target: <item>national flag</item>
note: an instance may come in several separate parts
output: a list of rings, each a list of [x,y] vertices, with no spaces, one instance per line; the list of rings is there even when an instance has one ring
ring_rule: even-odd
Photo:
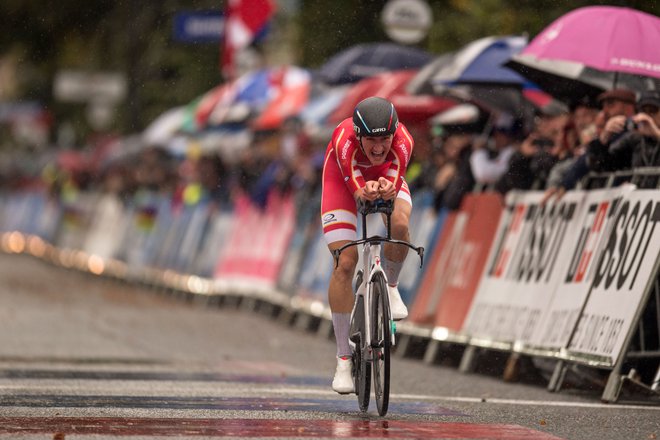
[[[235,57],[236,53],[250,45],[258,34],[262,32],[275,10],[274,0],[229,0],[225,14],[225,23],[223,44],[222,71],[226,78],[234,78],[235,74]]]

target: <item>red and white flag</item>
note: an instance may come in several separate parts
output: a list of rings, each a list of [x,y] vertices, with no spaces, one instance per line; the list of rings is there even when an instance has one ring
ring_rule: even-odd
[[[263,29],[275,11],[275,5],[274,0],[229,0],[225,14],[225,20],[222,61],[222,71],[226,78],[233,78],[235,75],[235,57],[236,53],[250,45],[254,39]]]

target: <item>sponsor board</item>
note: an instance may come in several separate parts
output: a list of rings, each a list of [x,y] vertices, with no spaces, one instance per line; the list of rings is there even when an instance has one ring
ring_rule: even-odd
[[[291,196],[282,196],[273,191],[264,210],[252,204],[247,196],[238,197],[235,208],[235,220],[229,240],[216,266],[214,277],[220,279],[253,282],[266,287],[275,287],[284,256],[288,248],[295,224],[295,209],[293,200]]]
[[[511,315],[510,306],[511,302],[509,298],[515,287],[515,281],[505,275],[511,270],[514,255],[520,243],[523,230],[523,222],[526,215],[528,206],[520,200],[523,196],[521,192],[512,191],[505,197],[505,206],[498,225],[494,244],[490,251],[489,257],[480,280],[475,297],[471,305],[462,328],[462,333],[474,337],[490,340],[512,340],[512,331],[507,329],[507,324],[513,320]]]
[[[419,289],[419,297],[415,302],[411,316],[412,320],[457,332],[461,330],[464,320],[478,286],[479,276],[483,270],[502,210],[501,197],[493,192],[482,194],[471,194],[466,197],[459,211],[455,213],[450,213],[443,226],[442,232],[435,247],[439,251],[432,254]]]
[[[588,294],[593,276],[593,269],[597,260],[599,250],[615,215],[615,210],[624,193],[632,191],[631,187],[586,191],[580,212],[569,225],[569,234],[560,251],[559,264],[557,268],[558,280],[551,299],[543,316],[543,322],[537,326],[529,344],[537,348],[552,351],[556,351],[567,346],[570,337],[574,329]],[[569,192],[567,198],[577,192]]]
[[[660,190],[637,190],[626,195],[621,201],[610,229],[605,239],[597,262],[593,269],[593,277],[591,290],[568,348],[571,354],[591,355],[601,357],[613,364],[622,353],[627,338],[635,329],[638,312],[644,305],[644,298],[655,278],[660,247]]]

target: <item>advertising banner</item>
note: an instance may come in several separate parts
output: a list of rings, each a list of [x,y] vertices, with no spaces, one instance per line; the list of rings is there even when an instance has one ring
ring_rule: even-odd
[[[523,218],[520,242],[511,258],[511,266],[504,277],[514,282],[514,286],[508,296],[508,304],[506,320],[503,324],[505,331],[501,337],[521,343],[529,344],[548,308],[566,261],[562,259],[564,247],[574,239],[577,232],[575,223],[580,213],[584,192],[568,192],[558,201],[543,204],[543,192],[528,192],[520,197],[520,203],[525,205],[527,215]]]
[[[310,248],[306,258],[301,264],[301,271],[297,293],[299,297],[318,300],[327,304],[327,294],[330,278],[333,268],[333,258],[328,248],[321,229],[319,228],[315,236],[310,244]]]
[[[511,324],[515,319],[514,312],[511,308],[511,296],[515,288],[516,282],[511,275],[518,250],[524,243],[522,237],[525,231],[524,224],[525,218],[531,215],[528,211],[530,206],[524,201],[524,192],[512,191],[506,195],[505,206],[498,225],[494,244],[491,249],[487,264],[480,279],[476,295],[470,307],[461,332],[472,337],[495,341],[513,341],[513,329]]]
[[[480,277],[485,267],[490,249],[493,242],[503,207],[502,197],[496,193],[482,193],[484,194],[467,195],[460,209],[467,217],[467,221],[462,229],[462,233],[454,248],[454,252],[448,266],[448,272],[443,275],[446,279],[436,310],[434,323],[435,327],[444,327],[456,332],[460,331],[477,290]]]
[[[263,210],[253,204],[247,196],[239,197],[235,205],[235,220],[229,240],[216,266],[214,277],[218,279],[252,282],[263,287],[275,287],[280,269],[290,241],[295,223],[295,208],[292,196],[282,196],[275,192],[271,192],[266,208]]]
[[[194,260],[192,272],[205,277],[212,277],[214,272],[215,266],[223,249],[229,241],[231,230],[233,223],[233,211],[229,210],[218,210],[210,215],[209,221],[206,225],[200,248]]]
[[[536,328],[529,345],[543,350],[556,351],[567,346],[570,337],[587,297],[593,277],[593,269],[598,258],[598,251],[614,219],[615,210],[624,192],[630,192],[632,188],[620,188],[593,190],[584,193],[581,211],[572,220],[568,229],[568,236],[559,252],[559,258],[557,270],[559,277],[550,302],[543,316],[543,320]],[[580,192],[570,191],[565,197],[577,198]]]
[[[576,354],[598,356],[613,365],[621,353],[629,333],[635,330],[635,319],[646,293],[655,279],[660,246],[660,190],[637,190],[626,195],[621,201],[611,228],[603,244],[599,259],[594,268],[592,286],[588,299],[579,319],[576,331],[569,343],[569,353]]]
[[[412,321],[446,328],[455,332],[460,331],[478,285],[479,279],[485,265],[503,207],[502,197],[494,192],[481,194],[469,194],[464,198],[460,211],[449,214],[443,225],[442,232],[435,244],[430,244],[438,251],[432,252],[419,287],[419,293],[411,314]]]
[[[457,211],[451,211],[445,218],[442,229],[435,242],[430,246],[435,250],[425,263],[426,267],[415,299],[410,310],[408,320],[416,324],[432,326],[437,308],[447,277],[453,251],[458,245],[468,215]]]
[[[438,220],[438,216],[436,210],[433,206],[433,194],[429,191],[420,191],[413,196],[413,209],[410,220],[409,229],[411,243],[417,246],[423,246],[430,256],[431,245],[430,241]],[[420,262],[419,258],[413,251],[409,251],[399,276],[399,281],[398,288],[405,303],[410,305],[413,301],[416,293],[416,289],[423,270],[420,266]]]

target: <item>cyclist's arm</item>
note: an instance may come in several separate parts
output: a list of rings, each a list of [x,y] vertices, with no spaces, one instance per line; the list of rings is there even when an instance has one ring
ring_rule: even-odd
[[[349,128],[347,124],[342,123],[337,128],[333,136],[332,142],[336,159],[345,183],[353,195],[366,186],[366,182],[357,164],[356,155],[358,150],[356,141],[351,138],[352,130],[352,126]]]
[[[403,176],[405,175],[412,153],[414,146],[414,142],[412,137],[403,124],[400,124],[392,143],[392,147],[390,151],[391,159],[391,163],[386,175],[385,178],[394,184],[397,194],[401,187],[403,182]]]

